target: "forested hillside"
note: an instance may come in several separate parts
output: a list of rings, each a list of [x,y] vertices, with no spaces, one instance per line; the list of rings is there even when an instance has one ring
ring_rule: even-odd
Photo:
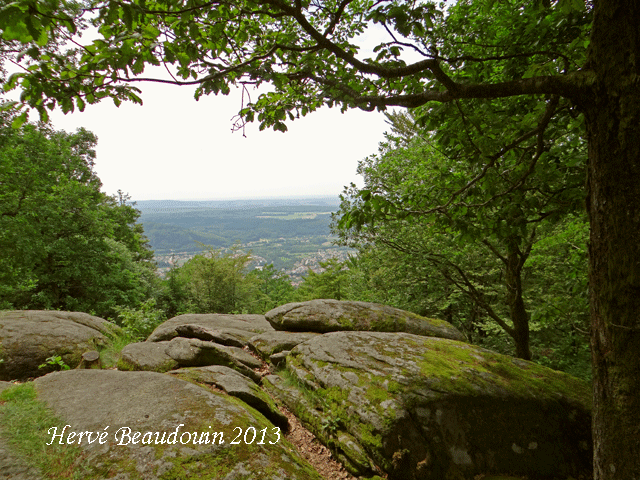
[[[136,203],[136,208],[142,213],[139,222],[143,224],[151,245],[158,255],[173,252],[199,252],[203,248],[196,242],[200,242],[218,247],[228,247],[235,243],[245,244],[266,239],[324,236],[330,236],[330,214],[337,209],[340,199],[336,198],[320,199],[283,200],[279,202],[275,200],[224,202],[172,202],[141,201]]]

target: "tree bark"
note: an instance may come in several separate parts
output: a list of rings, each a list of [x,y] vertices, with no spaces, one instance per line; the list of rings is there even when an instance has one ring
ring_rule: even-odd
[[[525,307],[523,297],[521,273],[524,262],[523,262],[517,245],[511,242],[506,260],[505,279],[507,294],[507,303],[509,307],[511,320],[513,324],[512,338],[514,339],[516,350],[516,357],[531,361],[531,354],[529,344],[529,317]]]
[[[590,294],[594,403],[593,412],[594,480],[615,479],[640,480],[640,3],[636,0],[597,0],[595,4],[594,21],[587,67],[595,72],[597,80],[591,97],[583,105],[586,121],[589,148],[588,165],[588,197],[587,206],[591,225],[590,240]]]

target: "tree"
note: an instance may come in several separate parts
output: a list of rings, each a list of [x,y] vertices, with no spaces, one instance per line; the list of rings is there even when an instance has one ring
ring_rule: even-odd
[[[120,203],[100,191],[101,182],[93,170],[94,150],[97,139],[92,133],[82,129],[73,134],[55,131],[46,126],[26,125],[19,130],[11,129],[11,117],[3,116],[0,120],[0,283],[0,305],[4,308],[45,308],[88,311],[107,317],[114,317],[116,305],[135,307],[149,295],[154,280],[155,266],[140,225],[135,224],[139,214],[133,207]]]
[[[235,251],[225,255],[221,250],[210,249],[192,258],[172,273],[173,279],[173,288],[180,288],[184,291],[180,296],[184,298],[185,302],[179,310],[191,313],[254,313],[258,302],[258,285],[254,277],[246,277],[245,270],[250,260],[250,255]]]
[[[360,163],[358,171],[366,180],[363,190],[352,186],[343,194],[337,227],[345,241],[382,243],[415,256],[424,256],[452,287],[464,293],[512,337],[518,358],[530,359],[529,316],[525,304],[524,269],[541,223],[556,223],[580,204],[584,175],[583,160],[586,154],[573,134],[572,119],[558,102],[551,102],[537,119],[530,115],[531,127],[525,127],[526,120],[513,128],[480,120],[477,112],[464,113],[463,117],[447,115],[438,121],[438,130],[436,134],[421,133],[409,114],[388,115],[392,130],[378,155],[369,157]],[[503,297],[508,312],[506,317],[498,312],[474,279],[484,275],[459,251],[473,242],[495,260],[487,265],[488,270],[502,271]],[[527,102],[502,99],[499,106],[516,111],[536,107]],[[455,237],[457,249],[445,247],[445,236]],[[544,129],[548,136],[543,145],[538,136],[530,133]],[[482,138],[475,138],[475,126],[482,122]],[[484,157],[495,164],[495,168],[487,168]],[[412,229],[424,230],[421,234],[410,233]],[[473,179],[473,188],[468,188],[469,179]],[[505,138],[510,139],[507,146],[502,145]],[[443,255],[443,246],[449,254]]]
[[[346,289],[348,281],[347,276],[347,266],[343,263],[333,258],[324,262],[320,262],[321,272],[315,272],[309,269],[301,284],[299,286],[296,295],[299,301],[304,301],[316,299],[326,299],[347,300]]]
[[[596,479],[640,478],[640,357],[640,262],[640,181],[640,98],[638,60],[640,53],[640,3],[635,0],[539,0],[497,2],[493,0],[462,0],[445,10],[434,3],[393,0],[379,2],[339,0],[315,1],[257,0],[204,2],[171,0],[159,2],[144,0],[91,2],[86,6],[58,1],[19,0],[1,5],[0,26],[4,42],[20,42],[25,46],[12,58],[28,68],[7,80],[5,88],[22,88],[21,102],[46,115],[46,109],[59,104],[65,112],[111,96],[117,104],[126,99],[140,101],[134,83],[142,80],[145,64],[175,65],[174,78],[163,80],[169,83],[198,85],[196,96],[229,91],[231,85],[270,83],[274,88],[240,111],[243,119],[285,131],[284,121],[328,105],[371,110],[395,106],[413,108],[426,105],[426,115],[442,106],[483,105],[486,112],[503,117],[506,126],[520,119],[490,107],[494,99],[512,97],[535,99],[543,109],[558,96],[568,100],[585,119],[580,136],[588,143],[587,182],[587,207],[590,225],[590,293],[594,382],[594,466]],[[376,59],[359,53],[358,35],[374,25],[389,36],[376,47]],[[98,39],[69,51],[64,46],[80,44],[76,35],[89,21],[98,27]],[[420,57],[412,62],[406,53]]]
[[[295,290],[290,281],[289,276],[281,272],[277,272],[273,264],[269,264],[260,269],[255,269],[248,273],[247,277],[256,279],[259,291],[259,298],[256,303],[260,306],[257,313],[265,313],[274,308],[292,301]]]

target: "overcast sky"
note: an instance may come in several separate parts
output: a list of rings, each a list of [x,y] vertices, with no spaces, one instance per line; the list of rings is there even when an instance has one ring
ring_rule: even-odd
[[[241,132],[231,133],[232,118],[241,107],[240,90],[227,96],[210,96],[194,101],[192,88],[147,83],[142,85],[144,106],[126,103],[117,108],[109,98],[98,105],[88,105],[85,111],[66,115],[57,110],[51,116],[54,127],[71,132],[82,126],[98,135],[96,170],[107,194],[114,194],[119,189],[130,194],[133,200],[164,199],[234,199],[258,197],[322,195],[338,195],[349,182],[362,183],[356,172],[358,161],[375,152],[387,128],[384,115],[353,110],[341,115],[339,109],[325,108],[288,124],[289,132],[259,131],[257,123],[249,124],[244,138]]]

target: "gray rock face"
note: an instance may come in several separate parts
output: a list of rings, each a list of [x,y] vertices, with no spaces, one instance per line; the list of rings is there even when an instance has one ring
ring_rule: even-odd
[[[124,370],[132,370],[153,371],[162,373],[179,367],[179,363],[165,352],[169,341],[162,341],[160,342],[139,342],[126,345],[121,352],[121,360],[119,363],[119,369]]]
[[[250,344],[257,353],[265,360],[271,356],[286,350],[290,350],[300,343],[310,339],[319,334],[316,333],[305,333],[276,331],[271,331],[255,336],[250,339]]]
[[[169,373],[180,378],[200,384],[214,385],[224,390],[226,393],[239,399],[257,410],[273,423],[284,431],[288,431],[289,426],[286,416],[279,411],[271,398],[262,390],[258,387],[254,381],[236,371],[224,366],[207,366],[175,370]]]
[[[362,451],[393,480],[467,478],[483,473],[507,473],[542,477],[562,477],[588,475],[591,467],[590,408],[591,391],[588,385],[565,374],[463,343],[444,339],[400,333],[354,332],[335,332],[316,337],[296,346],[287,358],[287,366],[296,381],[286,384],[274,377],[266,377],[264,384],[278,397],[326,443],[332,445],[338,456],[346,456],[353,472],[366,472],[371,466]],[[352,438],[352,448],[337,439]]]
[[[167,343],[165,350],[166,354],[177,362],[181,366],[201,366],[220,365],[229,367],[257,381],[260,379],[260,375],[256,373],[243,363],[244,355],[251,357],[251,360],[256,360],[246,352],[236,349],[201,340],[177,337]],[[238,350],[243,354],[239,355]]]
[[[79,442],[88,455],[83,464],[88,468],[86,478],[116,478],[120,480],[172,478],[265,479],[322,480],[313,468],[296,454],[283,435],[277,441],[276,428],[263,418],[254,415],[224,395],[168,375],[151,372],[122,372],[106,370],[78,370],[52,373],[35,381],[38,399],[46,402],[67,427],[64,438],[67,442],[69,432],[106,432],[103,445],[97,442],[89,445],[86,434]],[[238,429],[243,430],[238,444],[231,443],[238,436]],[[264,428],[266,433],[264,441],[259,442]],[[251,441],[254,429],[257,437]],[[78,444],[78,436],[72,440]]]
[[[171,339],[178,336],[197,338],[204,340],[212,340],[220,344],[239,347],[243,347],[248,344],[249,339],[257,334],[274,330],[262,315],[237,315],[215,314],[185,314],[170,319],[157,327],[147,340],[155,342]]]
[[[444,321],[422,317],[413,313],[382,305],[365,302],[326,300],[313,300],[307,302],[291,303],[278,307],[268,312],[265,316],[268,322],[277,330],[312,332],[354,331],[404,332],[418,335],[439,337],[462,341],[466,339],[455,327]]]
[[[105,335],[120,328],[103,319],[83,313],[51,311],[0,311],[0,360],[0,380],[21,379],[40,376],[50,372],[46,368],[38,369],[39,365],[45,363],[47,358],[53,356],[61,356],[63,361],[73,369],[81,362],[81,355],[88,350],[94,350],[105,343],[106,339]]]

